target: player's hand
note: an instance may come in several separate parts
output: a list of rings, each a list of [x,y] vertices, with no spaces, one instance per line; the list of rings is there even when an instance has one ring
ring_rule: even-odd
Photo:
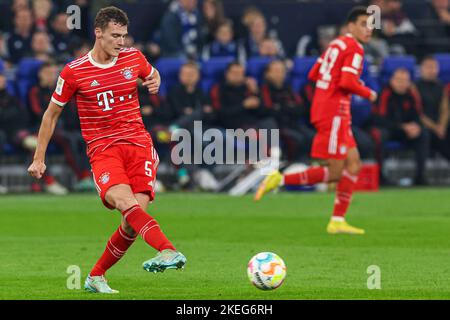
[[[245,81],[247,86],[248,90],[253,93],[257,93],[259,91],[258,86],[256,79],[255,79],[251,77],[247,77]]]
[[[259,107],[260,103],[260,101],[258,97],[253,96],[246,98],[243,103],[244,107],[244,108],[249,109],[255,109]]]
[[[410,139],[414,139],[418,137],[419,136],[421,132],[421,128],[418,124],[413,122],[409,122],[402,125],[402,127],[406,134]]]
[[[30,165],[28,169],[28,173],[33,177],[37,179],[40,179],[43,175],[46,169],[46,166],[44,162],[39,160],[34,160],[32,164]]]
[[[378,97],[377,93],[373,90],[372,89],[370,95],[369,100],[372,102],[376,102],[376,101]]]
[[[205,105],[204,107],[203,105],[203,112],[206,113],[211,113],[213,112],[213,108],[209,105]]]
[[[158,72],[155,71],[152,75],[145,78],[145,82],[143,82],[143,86],[147,87],[149,93],[152,94],[157,94],[159,91],[160,85],[161,83],[161,79]]]
[[[446,134],[446,128],[442,125],[438,125],[435,130],[435,134],[437,135],[439,139],[443,140],[445,138]]]

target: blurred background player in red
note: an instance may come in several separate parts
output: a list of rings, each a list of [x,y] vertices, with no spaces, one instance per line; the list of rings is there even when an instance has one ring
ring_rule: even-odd
[[[312,158],[322,159],[327,161],[328,166],[311,167],[302,172],[283,175],[277,170],[266,177],[259,187],[255,196],[255,200],[259,200],[265,193],[276,188],[281,185],[312,185],[325,182],[337,182],[336,195],[333,214],[330,222],[327,227],[327,232],[331,234],[341,233],[356,234],[364,234],[364,230],[350,226],[344,218],[351,201],[353,191],[361,166],[360,156],[351,129],[350,99],[353,93],[374,102],[377,98],[376,92],[363,85],[360,80],[363,67],[364,50],[362,44],[369,42],[372,34],[369,16],[365,7],[355,7],[350,12],[346,22],[349,33],[332,41],[326,50],[317,61],[309,73],[309,78],[316,83],[316,88],[311,109],[311,120],[317,131],[313,142],[311,154]]]
[[[129,21],[126,13],[115,7],[106,7],[99,11],[95,19],[95,44],[91,51],[66,65],[58,78],[57,85],[42,119],[38,137],[38,143],[33,161],[28,170],[33,177],[40,179],[46,170],[45,155],[48,144],[56,126],[57,121],[66,104],[76,95],[77,104],[82,133],[87,145],[87,152],[98,192],[105,206],[110,209],[118,209],[122,215],[122,223],[109,240],[105,250],[86,279],[85,290],[98,293],[118,293],[109,287],[104,275],[126,252],[139,233],[146,243],[159,251],[156,257],[144,262],[143,267],[148,272],[161,272],[167,269],[175,269],[183,267],[187,259],[178,252],[162,231],[157,221],[145,212],[149,203],[154,200],[154,187],[159,160],[150,135],[145,128],[140,111],[137,87],[137,80],[141,79],[152,95],[158,93],[161,80],[159,73],[138,49],[125,47],[125,40]]]

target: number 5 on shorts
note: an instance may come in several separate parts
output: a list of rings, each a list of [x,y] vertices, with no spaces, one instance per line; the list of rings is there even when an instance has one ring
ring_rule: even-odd
[[[150,177],[152,177],[152,162],[150,161],[146,161],[145,164],[145,174]]]

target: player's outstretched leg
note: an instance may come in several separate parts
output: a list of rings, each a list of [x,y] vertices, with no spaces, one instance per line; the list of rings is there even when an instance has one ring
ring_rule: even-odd
[[[270,174],[263,180],[258,189],[253,200],[257,201],[261,199],[265,194],[277,188],[282,185],[312,185],[323,182],[327,182],[329,179],[329,171],[327,167],[322,167],[319,166],[315,167],[309,167],[307,170],[297,173],[282,175],[279,171],[275,171]]]
[[[125,219],[141,236],[149,245],[159,251],[155,257],[143,263],[143,267],[146,271],[153,272],[162,272],[167,269],[178,269],[184,267],[186,260],[185,256],[181,253],[176,251],[175,247],[171,243],[164,234],[156,220],[150,216],[138,205],[135,205],[126,210],[122,211],[122,213]]]
[[[349,153],[345,163],[345,168],[339,181],[336,188],[336,194],[333,213],[332,217],[327,227],[327,232],[330,234],[350,234],[361,235],[365,233],[364,229],[357,228],[350,225],[345,221],[345,216],[348,208],[351,202],[353,191],[356,184],[361,165],[360,162],[359,154],[356,148],[349,149]]]
[[[144,270],[151,272],[163,272],[167,269],[178,269],[183,268],[186,263],[186,257],[181,253],[171,249],[165,249],[158,253],[155,257],[144,262],[143,265]]]
[[[112,187],[108,190],[105,196],[106,201],[121,212],[123,217],[126,222],[136,233],[140,234],[144,241],[159,252],[155,258],[149,260],[144,263],[144,269],[153,272],[161,272],[167,269],[175,269],[182,268],[186,262],[186,258],[181,253],[177,252],[175,248],[162,231],[157,221],[143,210],[139,204],[129,185],[121,184]]]

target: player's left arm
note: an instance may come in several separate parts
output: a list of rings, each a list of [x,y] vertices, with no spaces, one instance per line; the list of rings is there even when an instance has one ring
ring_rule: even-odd
[[[161,78],[160,74],[156,68],[150,64],[141,51],[137,51],[140,66],[139,68],[139,72],[138,76],[144,81],[142,84],[143,86],[147,87],[149,94],[157,94],[159,90],[161,83]]]
[[[321,67],[323,59],[323,53],[322,56],[319,57],[313,66],[310,70],[308,74],[308,79],[311,81],[316,82],[319,78],[319,71]]]
[[[366,86],[361,82],[358,70],[362,68],[363,58],[363,52],[355,51],[351,51],[346,55],[341,71],[341,77],[339,82],[339,86],[353,94],[358,95],[373,102],[375,102],[377,98],[377,95],[375,91]]]
[[[145,80],[142,85],[147,87],[148,90],[150,94],[156,94],[160,91],[159,90],[161,83],[161,77],[157,69],[153,67],[153,71],[150,75],[145,78]]]

